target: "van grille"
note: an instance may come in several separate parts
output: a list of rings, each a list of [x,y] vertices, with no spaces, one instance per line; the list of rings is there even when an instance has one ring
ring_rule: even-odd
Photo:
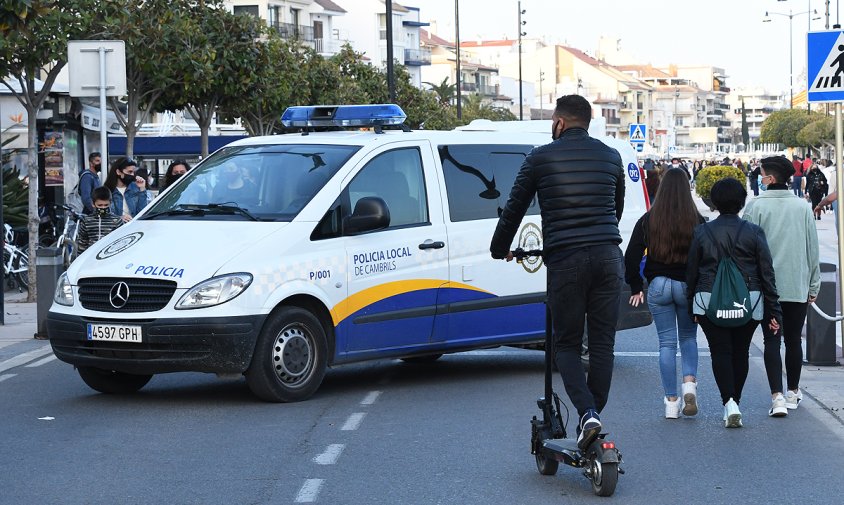
[[[85,309],[103,312],[150,312],[160,310],[166,306],[172,298],[177,286],[175,281],[152,279],[122,278],[87,278],[79,280],[79,292],[80,302]],[[117,284],[123,282],[128,286],[128,297],[124,305],[120,306],[120,299],[113,305],[111,299],[112,291]]]

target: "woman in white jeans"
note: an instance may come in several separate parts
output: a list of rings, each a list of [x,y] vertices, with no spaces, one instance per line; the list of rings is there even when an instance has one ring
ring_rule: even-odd
[[[635,307],[644,302],[643,275],[648,281],[648,305],[654,319],[659,339],[659,363],[664,394],[665,418],[678,419],[682,408],[683,415],[690,416],[697,414],[696,379],[698,365],[697,324],[692,321],[686,298],[686,261],[695,226],[704,221],[692,199],[687,175],[680,169],[669,169],[662,178],[654,204],[636,223],[625,254],[625,278],[631,289],[630,304]],[[678,345],[681,353],[682,400],[678,394],[676,356]],[[647,252],[644,268],[640,268],[646,250]]]

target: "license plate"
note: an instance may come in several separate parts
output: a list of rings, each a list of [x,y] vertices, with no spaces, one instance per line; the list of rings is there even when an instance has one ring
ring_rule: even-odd
[[[142,342],[142,332],[140,326],[97,324],[89,323],[87,326],[87,340],[125,342],[138,343]]]

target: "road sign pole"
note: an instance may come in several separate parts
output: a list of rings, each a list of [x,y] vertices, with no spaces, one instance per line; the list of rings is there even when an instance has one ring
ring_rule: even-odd
[[[844,147],[844,134],[842,131],[842,102],[835,102],[835,146],[836,190],[838,197],[836,203],[838,210],[835,217],[837,221],[838,257],[838,278],[839,298],[842,304],[842,309],[844,309],[844,210],[841,206],[844,195],[844,170],[842,170],[842,163]],[[840,321],[842,348],[844,348],[844,320]]]
[[[100,118],[100,142],[101,166],[105,166],[106,170],[101,170],[100,174],[101,182],[104,183],[109,168],[107,137],[107,121],[106,98],[107,83],[106,80],[106,48],[98,47],[99,59],[99,77],[100,81],[99,86]]]

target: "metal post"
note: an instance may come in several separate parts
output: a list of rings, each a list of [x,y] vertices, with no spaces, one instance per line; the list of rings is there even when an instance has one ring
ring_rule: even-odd
[[[389,99],[391,103],[396,103],[396,96],[394,70],[393,38],[392,7],[392,0],[385,1],[386,11],[387,51],[387,78]]]
[[[522,16],[521,1],[517,1],[518,13],[518,64],[519,96],[519,119],[523,121],[523,97],[522,74],[522,24],[523,26]]]
[[[789,49],[790,55],[789,59],[790,63],[789,69],[790,85],[790,98],[789,109],[793,109],[793,39],[792,35],[793,31],[793,16],[790,10],[789,13]]]
[[[539,101],[540,109],[539,113],[540,115],[539,119],[541,120],[544,119],[543,98],[543,94],[542,85],[544,78],[543,79],[544,74],[540,67],[539,78],[539,96],[540,100]]]
[[[456,50],[456,105],[457,109],[456,111],[458,120],[462,119],[462,105],[461,88],[462,84],[461,69],[460,35],[459,26],[459,0],[455,0],[455,28]]]
[[[838,257],[838,279],[839,297],[844,305],[844,209],[842,207],[844,192],[844,170],[842,170],[842,164],[844,145],[844,133],[842,133],[842,103],[838,101],[835,105],[835,153],[836,175],[836,190],[838,197],[836,204],[838,207],[837,219]],[[840,321],[842,348],[844,348],[844,320]],[[844,312],[844,306],[841,311]]]
[[[106,80],[106,50],[103,46],[98,48],[99,60],[99,81],[100,103],[100,133],[101,137],[100,141],[101,147],[100,146],[101,160],[105,167],[109,167],[108,158],[107,133],[106,94],[107,85]],[[100,179],[104,183],[108,170],[100,170]]]

